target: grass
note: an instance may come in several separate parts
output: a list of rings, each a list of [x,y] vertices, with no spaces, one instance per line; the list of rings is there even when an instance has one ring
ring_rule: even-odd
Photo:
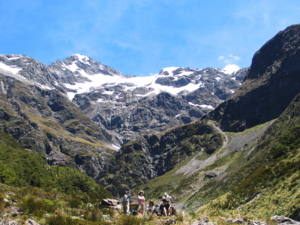
[[[217,223],[225,224],[225,221],[220,217],[232,217],[237,218],[242,216],[247,218],[266,219],[276,214],[295,217],[299,214],[300,194],[300,177],[299,173],[300,143],[300,127],[294,125],[300,123],[300,119],[296,116],[287,123],[283,118],[289,117],[284,113],[281,117],[274,121],[269,122],[238,133],[226,133],[230,140],[236,137],[245,135],[262,130],[265,126],[269,126],[262,136],[244,147],[244,151],[238,152],[233,152],[225,157],[218,159],[214,162],[191,176],[182,176],[178,175],[174,176],[175,172],[183,165],[187,164],[195,155],[195,153],[187,159],[176,165],[173,170],[142,185],[138,186],[136,190],[141,189],[145,189],[148,199],[158,199],[164,191],[176,198],[175,202],[180,202],[186,204],[189,210],[201,209],[196,212],[196,216],[202,215],[215,216]],[[204,178],[204,174],[208,171],[226,172],[227,176],[221,180]],[[207,155],[198,157],[198,159],[206,159]],[[297,111],[298,107],[291,107],[292,110]],[[251,150],[251,154],[247,153]],[[240,210],[236,209],[240,206]]]
[[[187,225],[192,218],[180,211],[175,218],[175,216],[165,217],[166,216],[159,217],[155,215],[135,216],[132,215],[126,216],[113,210],[99,207],[99,203],[89,204],[91,203],[85,203],[81,201],[71,207],[74,197],[71,195],[55,191],[46,191],[41,188],[18,188],[6,185],[0,184],[0,206],[16,206],[22,208],[25,214],[14,217],[14,220],[22,224],[29,218],[40,224],[50,225],[54,224],[67,225],[71,224],[78,225],[103,225],[112,224],[123,225],[127,224],[134,225],[145,225],[164,224],[165,221],[177,218],[179,224],[183,224]],[[9,201],[8,203],[3,203],[4,195]],[[6,208],[2,207],[2,213],[8,212]],[[6,196],[7,193],[14,193],[14,195]],[[17,201],[17,205],[13,204],[12,200]],[[48,217],[44,217],[47,213]]]
[[[66,131],[64,127],[62,127],[57,123],[48,119],[43,118],[36,115],[31,115],[29,116],[31,120],[39,124],[44,132],[53,134],[53,135],[57,136],[61,136],[66,138],[66,139],[78,142],[92,146],[98,147],[102,147],[104,146],[103,144],[98,142],[94,143],[86,140],[82,138],[76,137],[72,137],[68,131]]]
[[[238,156],[239,165],[229,166],[227,171],[230,172],[231,182],[230,181],[225,184],[220,183],[219,185],[223,190],[223,196],[220,191],[218,196],[213,201],[199,209],[198,213],[204,213],[208,215],[219,215],[230,212],[235,213],[239,213],[244,216],[249,217],[254,215],[258,218],[262,219],[269,218],[276,214],[299,219],[300,189],[300,177],[299,172],[300,158],[300,131],[299,110],[299,102],[293,102],[289,108],[269,127],[259,141],[256,148],[246,160],[244,156],[247,153],[235,153],[234,156]],[[204,195],[208,195],[207,189],[203,189],[202,200]]]

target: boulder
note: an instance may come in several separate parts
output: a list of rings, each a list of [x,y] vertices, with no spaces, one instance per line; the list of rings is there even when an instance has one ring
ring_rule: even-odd
[[[205,173],[205,177],[209,178],[213,178],[218,176],[219,174],[216,172],[211,171],[207,173]]]
[[[298,222],[287,217],[276,215],[272,217],[271,216],[271,220],[273,220],[277,222],[279,224],[293,224],[300,225],[300,222]]]
[[[31,219],[27,219],[25,222],[25,225],[39,225],[37,222]]]

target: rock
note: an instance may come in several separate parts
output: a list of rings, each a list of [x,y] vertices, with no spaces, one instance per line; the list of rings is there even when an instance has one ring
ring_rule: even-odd
[[[218,176],[219,174],[216,172],[211,171],[207,173],[205,173],[205,177],[209,178],[213,178]]]
[[[16,212],[19,213],[24,211],[19,207],[12,206],[8,206],[6,209],[11,212]]]
[[[25,222],[25,225],[39,225],[37,222],[31,219],[27,219]]]
[[[232,222],[233,223],[242,223],[246,221],[242,218],[235,218],[237,219],[233,219]]]
[[[52,216],[48,214],[44,214],[43,217],[46,218],[50,218]]]
[[[275,221],[279,224],[295,224],[300,225],[300,222],[298,222],[287,217],[276,215],[272,217],[270,217],[272,218],[270,219]]]
[[[206,223],[209,222],[209,218],[207,217],[203,217],[200,219],[202,223]]]
[[[226,220],[225,221],[225,222],[230,223],[234,222],[233,221],[233,220],[234,219],[230,218]]]
[[[0,225],[20,225],[22,224],[13,220],[7,219],[8,220],[0,218]]]
[[[15,194],[11,192],[8,192],[6,195],[6,197],[13,196],[15,196]]]

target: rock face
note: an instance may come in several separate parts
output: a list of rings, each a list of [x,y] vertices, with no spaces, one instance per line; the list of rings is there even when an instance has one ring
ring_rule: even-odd
[[[251,66],[244,79],[243,84],[231,97],[221,104],[205,118],[212,119],[218,121],[222,129],[226,131],[241,131],[245,129],[265,122],[276,118],[282,113],[292,100],[300,91],[300,66],[298,62],[300,61],[300,25],[293,25],[282,31],[269,41],[258,51],[254,55]]]

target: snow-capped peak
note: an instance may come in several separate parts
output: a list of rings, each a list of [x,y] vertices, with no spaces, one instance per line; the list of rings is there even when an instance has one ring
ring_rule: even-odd
[[[87,64],[89,64],[88,59],[89,61],[89,57],[81,54],[74,54],[71,56],[76,56],[80,62]]]
[[[174,70],[176,70],[181,67],[165,67],[167,68],[163,68],[161,71],[161,74],[164,74],[166,72],[169,74],[167,75],[172,75]]]
[[[238,65],[233,64],[229,64],[223,68],[222,72],[226,74],[231,75],[235,72],[236,72],[241,69],[240,68]]]

